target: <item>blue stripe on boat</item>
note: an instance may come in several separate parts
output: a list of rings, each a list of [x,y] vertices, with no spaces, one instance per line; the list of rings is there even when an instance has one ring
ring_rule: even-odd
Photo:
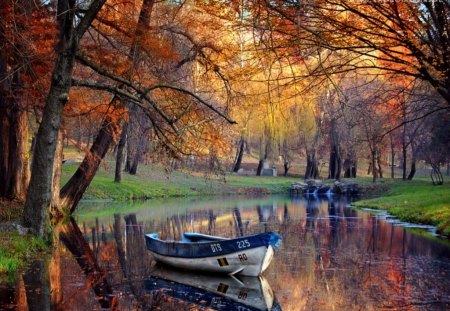
[[[246,250],[263,246],[271,246],[276,250],[278,250],[282,240],[281,236],[273,232],[268,232],[249,236],[241,237],[233,239],[222,239],[217,237],[217,240],[212,239],[212,236],[207,236],[211,239],[202,239],[198,242],[164,241],[158,239],[157,233],[154,233],[145,235],[147,248],[151,251],[158,254],[172,257],[193,258],[212,257]],[[198,235],[204,237],[206,235]]]

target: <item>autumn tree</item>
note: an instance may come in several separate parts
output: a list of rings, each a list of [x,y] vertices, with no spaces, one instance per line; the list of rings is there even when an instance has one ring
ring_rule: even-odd
[[[53,163],[63,108],[69,99],[68,95],[72,82],[72,73],[75,60],[75,56],[79,46],[79,41],[86,31],[103,5],[105,0],[95,0],[86,8],[78,8],[74,1],[60,0],[57,5],[56,21],[59,34],[59,40],[57,46],[57,56],[52,75],[51,84],[39,129],[36,138],[36,145],[33,157],[31,177],[25,207],[23,220],[25,225],[33,229],[38,236],[46,237],[49,223],[49,206],[51,198],[51,191],[53,172]],[[75,14],[78,10],[83,17],[75,19]]]
[[[44,99],[43,95],[48,84],[47,74],[50,70],[52,50],[55,30],[47,16],[50,8],[41,2],[30,3],[26,1],[19,1],[13,2],[3,1],[0,5],[1,20],[0,25],[0,158],[0,197],[23,200],[25,197],[29,179],[29,165],[30,155],[28,141],[29,135],[29,124],[39,120],[39,116],[29,119],[28,114],[31,110],[39,111]]]

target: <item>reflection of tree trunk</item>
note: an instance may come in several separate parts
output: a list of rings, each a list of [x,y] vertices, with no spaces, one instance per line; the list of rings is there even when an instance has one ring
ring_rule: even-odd
[[[115,175],[114,182],[119,183],[121,182],[122,174],[122,165],[124,153],[124,149],[126,144],[127,133],[128,123],[125,123],[123,127],[117,149],[116,160]]]
[[[62,225],[59,235],[61,241],[73,255],[86,276],[87,282],[93,289],[97,299],[103,309],[104,308],[117,309],[116,298],[113,294],[112,289],[107,280],[106,273],[101,270],[92,251],[89,246],[89,245],[83,237],[81,232],[74,220],[71,217],[70,221]]]
[[[213,235],[215,235],[215,230],[216,216],[214,214],[213,210],[209,210],[208,213],[208,234]]]
[[[124,215],[126,239],[127,242],[125,251],[127,260],[126,261],[126,278],[129,280],[130,288],[137,300],[141,302],[141,294],[143,290],[143,282],[135,282],[136,278],[141,276],[142,272],[147,270],[143,268],[152,262],[147,260],[146,254],[145,239],[143,239],[142,225],[137,222],[136,214],[130,214],[125,216]]]
[[[77,170],[74,174],[61,190],[61,207],[70,210],[70,212],[74,212],[82,196],[90,184],[109,148],[117,139],[121,129],[122,120],[109,114],[108,113],[102,123],[101,128],[91,148],[88,152]],[[112,104],[118,104],[120,109],[124,108],[118,98],[113,98]]]
[[[125,263],[126,263],[125,258],[125,254],[122,241],[121,228],[120,222],[121,218],[120,214],[114,214],[114,236],[116,243],[119,261],[122,271],[125,277],[127,275]]]
[[[48,266],[48,270],[50,285],[50,292],[51,310],[61,310],[61,304],[63,300],[62,284],[61,279],[61,250],[59,238],[55,237],[53,241],[52,255]],[[54,232],[58,232],[59,228],[55,226]]]
[[[233,172],[238,172],[238,171],[241,167],[243,155],[244,153],[245,143],[246,145],[244,138],[241,138],[239,142],[239,144],[235,162],[233,169]]]
[[[31,264],[26,272],[23,277],[25,285],[26,293],[27,298],[28,310],[32,311],[33,310],[39,311],[44,310],[50,310],[51,306],[50,299],[50,294],[49,281],[46,266],[46,262],[43,260],[34,260]]]
[[[264,215],[263,217],[262,207],[258,205],[257,208],[258,219],[260,224],[264,224],[264,232],[267,232],[268,230],[268,225],[266,221],[264,221]]]
[[[16,288],[16,302],[15,304],[16,310],[20,311],[24,310],[32,310],[28,307],[27,298],[25,284],[22,276],[21,275]]]
[[[288,207],[288,206],[285,202],[283,212],[283,224],[286,225],[289,223],[290,217]]]
[[[244,234],[242,220],[241,216],[240,211],[238,208],[234,208],[233,211],[234,218],[236,229],[236,231],[239,236],[243,236]]]

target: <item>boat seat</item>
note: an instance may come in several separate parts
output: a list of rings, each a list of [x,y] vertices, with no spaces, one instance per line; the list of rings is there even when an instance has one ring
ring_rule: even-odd
[[[184,234],[183,232],[183,237],[182,242],[188,243],[199,242],[203,242],[220,241],[229,240],[226,238],[218,237],[214,236],[197,233],[189,232],[185,232]]]

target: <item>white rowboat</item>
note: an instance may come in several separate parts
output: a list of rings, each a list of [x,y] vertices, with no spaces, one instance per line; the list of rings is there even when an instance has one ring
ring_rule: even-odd
[[[273,232],[269,232],[259,234],[231,239],[195,233],[184,233],[182,241],[164,241],[159,239],[157,234],[155,233],[145,235],[147,247],[157,261],[177,268],[200,271],[220,273],[232,275],[237,274],[248,276],[259,276],[270,264],[274,255],[274,251],[278,249],[282,241],[281,236]]]

